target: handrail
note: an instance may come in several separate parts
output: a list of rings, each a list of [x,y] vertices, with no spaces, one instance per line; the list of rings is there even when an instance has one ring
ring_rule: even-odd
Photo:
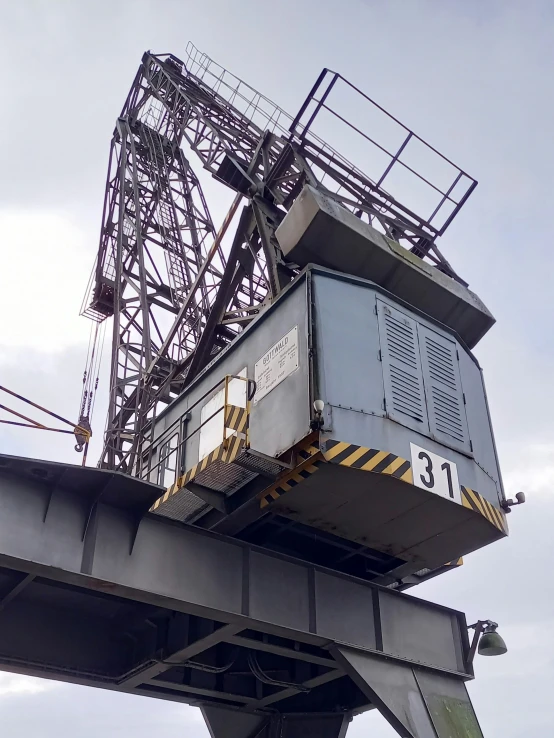
[[[187,407],[185,412],[189,412],[195,408],[221,385],[224,385],[225,391],[224,401],[222,407],[217,410],[201,423],[190,433],[186,437],[179,441],[178,445],[164,456],[153,466],[148,466],[145,477],[149,477],[152,472],[159,468],[164,461],[174,454],[178,455],[184,444],[197,433],[210,421],[220,413],[225,411],[228,406],[228,388],[230,380],[234,379],[247,382],[246,404],[246,409],[249,413],[249,407],[256,391],[256,383],[253,379],[236,375],[225,375],[225,377],[212,386],[199,398],[191,405]],[[176,424],[180,423],[181,418],[178,418],[167,428],[155,442],[157,446],[162,446],[169,441],[172,436],[168,437],[169,433]],[[223,443],[226,439],[226,428],[224,419],[223,428]]]

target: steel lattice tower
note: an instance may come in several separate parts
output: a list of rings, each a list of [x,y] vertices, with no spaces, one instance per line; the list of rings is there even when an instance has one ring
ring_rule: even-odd
[[[115,128],[111,146],[98,255],[84,313],[98,322],[114,316],[108,424],[100,465],[129,472],[137,469],[139,441],[147,424],[161,406],[172,400],[243,327],[293,279],[299,268],[283,259],[274,231],[306,183],[314,186],[454,279],[459,279],[435,244],[477,183],[335,72],[324,69],[295,119],[189,44],[185,63],[171,55],[145,54]],[[388,163],[370,178],[311,132],[313,122],[322,113],[331,114],[383,154]],[[399,146],[392,152],[345,120],[330,104],[332,90],[342,85],[399,127],[403,135]],[[412,174],[434,194],[437,202],[424,218],[386,192],[383,181],[399,168]],[[237,193],[221,228],[216,232],[202,189],[183,147],[214,177]],[[423,147],[451,169],[448,182],[439,187],[403,160],[410,145]],[[228,253],[224,253],[222,240],[232,223],[236,227]]]

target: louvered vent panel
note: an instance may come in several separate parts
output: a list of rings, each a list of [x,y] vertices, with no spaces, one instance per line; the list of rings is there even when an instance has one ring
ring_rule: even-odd
[[[405,314],[378,300],[379,327],[381,339],[381,349],[385,386],[385,396],[388,415],[395,420],[423,432],[428,432],[428,423],[421,364],[418,342],[417,324]]]
[[[466,450],[470,448],[465,409],[460,377],[456,343],[437,333],[419,325],[418,330],[429,416],[431,432],[438,440],[457,446]]]

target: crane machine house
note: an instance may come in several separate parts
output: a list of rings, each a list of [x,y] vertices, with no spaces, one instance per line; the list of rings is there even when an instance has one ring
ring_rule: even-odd
[[[153,511],[401,590],[461,563],[461,557],[507,535],[504,495],[482,373],[472,350],[495,322],[485,305],[465,285],[427,263],[318,190],[306,184],[275,233],[285,258],[300,268],[298,275],[196,378],[152,423],[143,436],[138,475],[166,488]]]

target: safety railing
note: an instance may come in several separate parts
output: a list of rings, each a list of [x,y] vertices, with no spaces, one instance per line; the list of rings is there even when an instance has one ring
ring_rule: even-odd
[[[233,437],[239,435],[245,447],[249,447],[249,424],[251,405],[256,389],[256,383],[250,378],[237,375],[227,375],[222,379],[212,386],[191,405],[187,407],[182,416],[178,418],[158,437],[152,440],[148,449],[149,457],[139,476],[150,481],[156,481],[160,470],[168,459],[174,455],[175,461],[175,475],[177,479],[184,469],[181,461],[185,444],[205,427],[216,417],[223,413],[222,434],[221,443],[215,447],[226,448]],[[183,433],[183,416],[190,416],[193,410],[211,396],[213,397],[220,386],[224,391],[222,405],[206,418],[193,430],[182,437]],[[245,406],[236,405],[229,402],[229,391],[230,383],[236,380],[245,382],[246,386],[245,401]],[[178,434],[177,444],[171,448],[152,465],[151,460],[156,448],[161,450],[172,440]]]

